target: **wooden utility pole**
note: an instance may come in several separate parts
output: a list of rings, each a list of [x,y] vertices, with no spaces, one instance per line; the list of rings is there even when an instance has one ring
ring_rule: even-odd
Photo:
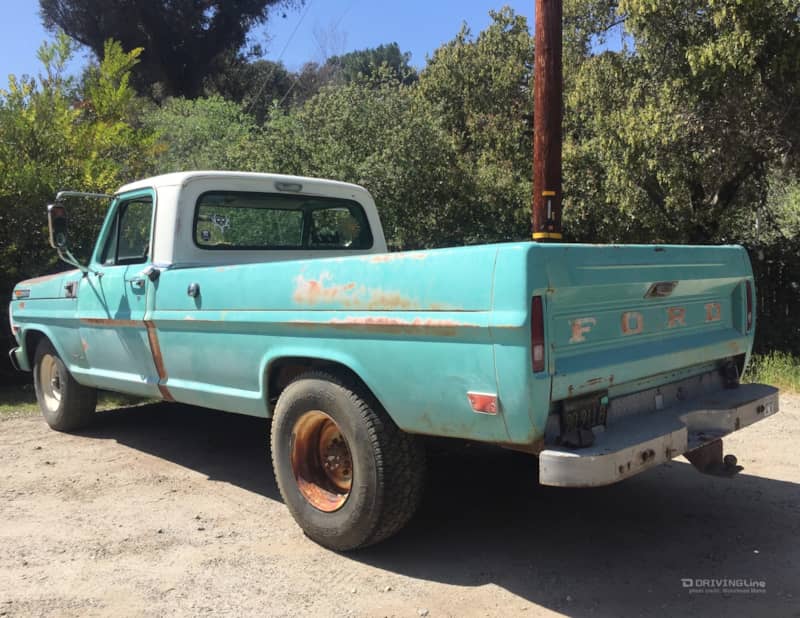
[[[562,132],[563,100],[562,35],[562,0],[536,0],[535,9],[534,135],[533,201],[532,209],[533,239],[542,242],[561,240],[562,180]]]

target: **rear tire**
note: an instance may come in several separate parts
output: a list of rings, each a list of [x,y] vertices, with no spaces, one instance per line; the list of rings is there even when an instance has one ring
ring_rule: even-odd
[[[420,504],[424,485],[425,455],[419,439],[400,430],[376,401],[336,376],[322,372],[309,372],[295,379],[281,394],[276,405],[271,432],[272,461],[277,483],[284,501],[295,520],[310,538],[323,546],[340,551],[352,550],[377,543],[395,534],[410,520]]]
[[[75,431],[89,424],[95,412],[97,400],[97,393],[95,389],[83,386],[76,382],[48,339],[42,339],[36,348],[33,372],[35,390],[38,403],[46,421],[52,429],[65,432]]]

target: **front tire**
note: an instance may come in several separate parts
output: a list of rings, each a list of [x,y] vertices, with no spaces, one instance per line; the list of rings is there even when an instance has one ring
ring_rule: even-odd
[[[295,379],[281,394],[276,405],[271,432],[272,461],[277,483],[284,501],[295,520],[309,537],[323,546],[340,551],[352,550],[379,542],[398,532],[413,516],[421,500],[424,481],[425,455],[419,439],[400,430],[382,408],[367,394],[328,373],[310,372]]]
[[[76,382],[48,339],[42,339],[36,348],[34,364],[34,384],[37,400],[46,422],[54,430],[68,432],[77,430],[85,426],[91,421],[96,408],[97,394],[95,389],[83,386]]]

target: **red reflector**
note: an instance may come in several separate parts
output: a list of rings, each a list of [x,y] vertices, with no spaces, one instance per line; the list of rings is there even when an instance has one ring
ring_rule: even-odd
[[[537,296],[532,298],[531,317],[531,346],[532,364],[533,372],[541,372],[545,370],[544,348],[544,327],[542,298]]]
[[[497,396],[492,394],[479,393],[473,392],[468,392],[467,397],[473,410],[476,412],[492,415],[498,414]]]
[[[751,331],[753,323],[753,291],[751,282],[748,279],[746,282],[746,333],[749,333]]]

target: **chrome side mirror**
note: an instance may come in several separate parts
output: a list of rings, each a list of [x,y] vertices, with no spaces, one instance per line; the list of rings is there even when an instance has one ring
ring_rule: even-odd
[[[60,203],[47,205],[50,243],[54,249],[61,251],[68,249],[69,234],[68,236],[68,220],[66,208]]]

